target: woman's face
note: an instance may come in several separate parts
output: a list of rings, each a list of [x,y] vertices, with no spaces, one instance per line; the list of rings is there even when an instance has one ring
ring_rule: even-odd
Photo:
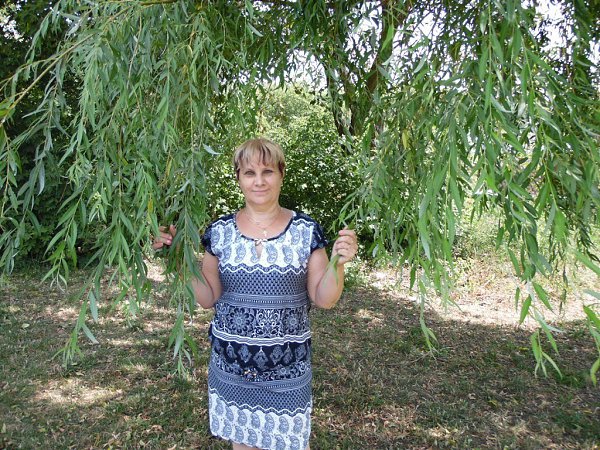
[[[251,204],[257,206],[269,206],[278,203],[281,188],[283,180],[283,176],[277,167],[272,164],[263,164],[255,158],[250,164],[241,166],[238,175],[238,181],[247,204]]]

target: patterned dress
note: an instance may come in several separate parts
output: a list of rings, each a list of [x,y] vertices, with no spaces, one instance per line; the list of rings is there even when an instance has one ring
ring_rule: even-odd
[[[294,212],[287,226],[281,234],[265,241],[259,257],[253,240],[241,234],[237,227],[234,214],[221,217],[210,225],[203,237],[205,250],[219,259],[218,270],[224,292],[215,305],[215,314],[208,331],[212,348],[208,380],[210,429],[214,435],[234,442],[264,449],[283,450],[304,450],[309,442],[312,401],[311,384],[311,337],[309,319],[310,302],[307,290],[307,265],[312,251],[327,245],[322,229],[314,220],[305,214]]]

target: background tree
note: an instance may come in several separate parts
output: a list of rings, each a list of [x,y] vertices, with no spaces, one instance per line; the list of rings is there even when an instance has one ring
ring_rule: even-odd
[[[5,80],[15,73],[27,58],[32,42],[33,37],[39,28],[40,24],[54,3],[46,0],[6,1],[0,11],[0,59],[3,63],[0,67],[0,79]],[[61,199],[67,197],[69,187],[62,183],[59,169],[54,155],[50,155],[45,165],[44,188],[34,203],[35,218],[30,225],[22,228],[23,233],[18,238],[19,244],[13,251],[18,256],[41,259],[45,248],[52,236],[57,224],[56,211],[60,205]],[[43,88],[50,78],[46,75],[40,83],[33,87],[31,91],[16,107],[12,120],[6,124],[6,132],[10,140],[24,133],[31,122],[26,118],[36,110],[44,95]],[[44,137],[40,132],[23,141],[19,149],[18,162],[22,170],[15,174],[17,184],[22,185],[28,178],[31,170],[35,165],[37,150]],[[64,26],[57,33],[50,35],[42,41],[38,41],[37,57],[41,59],[47,58],[54,54],[59,43],[64,36]],[[78,90],[73,79],[67,79],[63,85],[65,100],[69,105],[77,105]],[[19,85],[17,89],[25,89],[28,84],[24,79]],[[10,257],[7,262],[12,265]]]
[[[531,339],[538,369],[552,360],[543,344],[557,348],[542,311],[554,304],[543,286],[543,278],[562,267],[570,255],[600,274],[590,235],[598,222],[598,129],[598,2],[580,0],[560,2],[562,17],[556,24],[546,18],[537,2],[481,0],[461,1],[346,1],[336,0],[213,2],[164,0],[87,3],[65,0],[56,2],[31,43],[35,49],[52,31],[68,28],[53,57],[38,61],[34,56],[3,85],[6,98],[0,105],[0,167],[3,189],[0,212],[2,262],[9,269],[26,227],[34,222],[34,201],[45,188],[45,165],[55,157],[72,194],[63,201],[55,233],[46,247],[52,267],[48,275],[62,281],[77,258],[77,240],[92,226],[99,226],[92,260],[96,269],[83,299],[80,317],[64,353],[67,362],[77,350],[76,338],[81,329],[94,339],[85,322],[88,309],[95,320],[100,297],[99,280],[106,266],[117,268],[113,280],[121,289],[120,301],[133,292],[140,298],[146,290],[143,241],[160,223],[177,222],[179,251],[171,261],[184,261],[183,288],[191,274],[197,274],[194,253],[200,249],[198,231],[213,213],[210,179],[225,153],[259,128],[259,113],[270,86],[303,79],[326,96],[344,154],[363,181],[350,193],[338,219],[373,231],[371,255],[391,255],[393,262],[410,265],[412,286],[419,291],[422,310],[433,288],[447,301],[452,284],[453,243],[468,199],[473,199],[477,214],[499,211],[497,243],[505,246],[521,284],[516,296],[522,319],[531,314],[541,326]],[[5,129],[19,102],[48,75],[43,96],[24,133],[10,140]],[[175,295],[179,316],[171,340],[177,351],[193,345],[185,330],[183,317],[195,309],[190,296]],[[23,182],[19,182],[18,149],[21,143],[43,136],[34,164]],[[70,111],[62,85],[68,76],[82,81],[78,105]],[[597,303],[586,306],[590,329],[600,351],[600,324]],[[422,315],[421,323],[429,345],[433,336]],[[550,37],[557,26],[563,31],[555,44]],[[17,87],[24,81],[31,83],[21,92]]]

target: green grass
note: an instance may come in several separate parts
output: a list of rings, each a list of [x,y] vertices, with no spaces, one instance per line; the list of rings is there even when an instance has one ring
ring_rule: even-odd
[[[425,351],[414,302],[396,293],[376,287],[363,275],[357,277],[336,308],[330,311],[312,310],[313,329],[314,401],[312,449],[485,448],[554,449],[597,448],[600,442],[600,389],[592,386],[587,373],[596,353],[580,323],[564,322],[565,332],[559,338],[561,353],[557,358],[564,376],[534,377],[534,364],[528,346],[529,332],[513,327],[467,322],[452,311],[441,316],[432,311],[426,318],[440,341],[435,358]],[[100,323],[90,325],[101,345],[88,344],[82,336],[84,359],[66,370],[52,356],[65,343],[77,313],[77,305],[71,299],[84,274],[65,292],[50,288],[36,275],[19,273],[0,289],[0,448],[49,449],[85,448],[226,449],[230,446],[210,436],[207,419],[206,368],[209,352],[206,335],[210,312],[199,312],[191,328],[201,353],[187,380],[176,377],[166,345],[174,315],[163,290],[155,289],[153,299],[142,307],[142,316],[129,327],[127,317],[119,311],[109,312],[110,297],[102,307]]]

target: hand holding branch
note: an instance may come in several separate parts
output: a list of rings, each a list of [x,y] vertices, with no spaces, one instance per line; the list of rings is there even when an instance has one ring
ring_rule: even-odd
[[[170,225],[168,228],[164,226],[159,227],[159,235],[153,238],[152,247],[155,250],[159,250],[166,246],[170,246],[172,243],[177,231],[176,227],[174,225]]]
[[[355,231],[345,228],[339,231],[339,236],[334,243],[332,251],[332,260],[337,254],[338,256],[337,264],[345,264],[354,258],[358,249],[357,237]]]

